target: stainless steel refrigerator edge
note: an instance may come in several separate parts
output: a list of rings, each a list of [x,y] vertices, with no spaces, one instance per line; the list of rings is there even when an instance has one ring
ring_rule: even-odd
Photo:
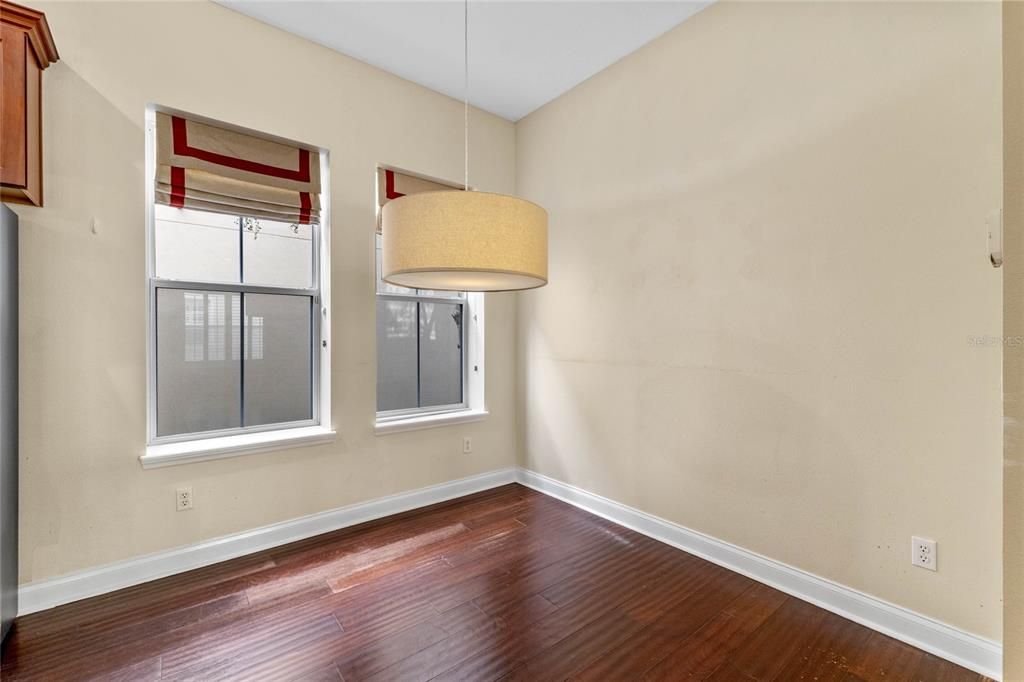
[[[17,614],[18,586],[18,216],[8,207],[0,203],[0,641],[6,636]]]

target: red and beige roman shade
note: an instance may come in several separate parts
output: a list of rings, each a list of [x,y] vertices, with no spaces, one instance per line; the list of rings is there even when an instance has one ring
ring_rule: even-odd
[[[389,201],[406,195],[425,192],[440,191],[462,190],[462,187],[455,186],[428,180],[396,171],[379,168],[377,172],[378,188],[377,194],[380,209]],[[378,210],[377,233],[381,232],[381,221],[382,209]]]
[[[318,152],[201,122],[181,116],[158,112],[156,133],[157,155],[155,186],[156,202],[172,206],[301,224],[318,223],[320,214],[320,172]]]

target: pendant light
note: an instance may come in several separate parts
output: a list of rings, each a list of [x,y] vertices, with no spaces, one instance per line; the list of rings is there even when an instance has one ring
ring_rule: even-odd
[[[382,274],[385,281],[403,287],[438,290],[473,291],[503,291],[535,288],[547,284],[547,213],[542,207],[518,197],[469,190],[468,31],[468,0],[464,1],[464,139],[465,165],[464,190],[437,191],[411,194],[388,201],[382,208]]]

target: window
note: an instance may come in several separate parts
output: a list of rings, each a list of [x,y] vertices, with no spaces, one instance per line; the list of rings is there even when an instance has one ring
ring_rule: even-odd
[[[155,205],[155,273],[150,283],[154,314],[156,439],[289,424],[312,424],[316,418],[314,394],[318,385],[314,360],[317,356],[319,292],[314,284],[316,225],[293,225]]]
[[[381,236],[377,235],[376,253],[377,289],[377,409],[379,418],[398,417],[419,413],[448,411],[467,408],[467,341],[466,324],[470,299],[465,292],[434,291],[404,288],[389,284],[381,279]]]
[[[160,170],[154,170],[158,181],[149,198],[149,228],[148,305],[150,313],[149,424],[149,457],[170,444],[246,436],[321,425],[321,415],[328,415],[329,382],[321,376],[327,371],[328,304],[325,298],[326,279],[325,218],[304,211],[302,218],[275,220],[261,209],[219,205],[216,211],[204,209],[211,191],[193,191],[190,183],[182,189],[186,198],[173,203],[161,198]],[[152,169],[158,139],[151,111],[147,163]],[[313,167],[326,173],[326,157]]]
[[[377,415],[376,430],[378,434],[484,419],[487,415],[484,400],[484,297],[483,293],[418,290],[391,285],[381,278],[381,212],[388,201],[413,193],[461,188],[440,181],[387,168],[377,168],[376,296],[377,338]]]

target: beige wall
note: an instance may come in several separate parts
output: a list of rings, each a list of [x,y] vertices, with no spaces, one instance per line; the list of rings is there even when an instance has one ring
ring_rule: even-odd
[[[515,300],[511,294],[488,297],[487,402],[492,414],[484,423],[375,437],[375,316],[372,272],[375,166],[379,161],[454,180],[462,177],[462,109],[460,103],[210,3],[74,3],[33,4],[47,13],[62,59],[45,73],[46,208],[17,208],[21,219],[21,581],[31,581],[514,464]],[[333,422],[339,434],[334,444],[155,470],[142,470],[137,459],[145,446],[144,106],[151,101],[331,149],[333,224]],[[473,112],[473,182],[484,190],[513,191],[515,128],[497,117]],[[174,509],[174,487],[194,487],[195,510],[179,514]],[[462,455],[462,434],[474,437],[474,454]],[[89,231],[95,218],[100,233]]]
[[[995,640],[1001,633],[1001,360],[1001,273],[987,263],[985,214],[1001,204],[1001,23],[998,3],[719,3],[521,121],[517,128],[517,190],[550,210],[550,286],[519,296],[522,462],[532,469]],[[939,542],[939,571],[934,573],[910,566],[910,535],[931,537]],[[994,336],[992,345],[971,346],[970,337]]]
[[[1024,680],[1024,348],[1015,340],[1024,338],[1024,41],[1024,2],[1003,2],[1004,151],[1004,230],[1005,234],[1004,297],[1004,335],[1016,342],[1004,346],[1004,547],[1004,680]]]

